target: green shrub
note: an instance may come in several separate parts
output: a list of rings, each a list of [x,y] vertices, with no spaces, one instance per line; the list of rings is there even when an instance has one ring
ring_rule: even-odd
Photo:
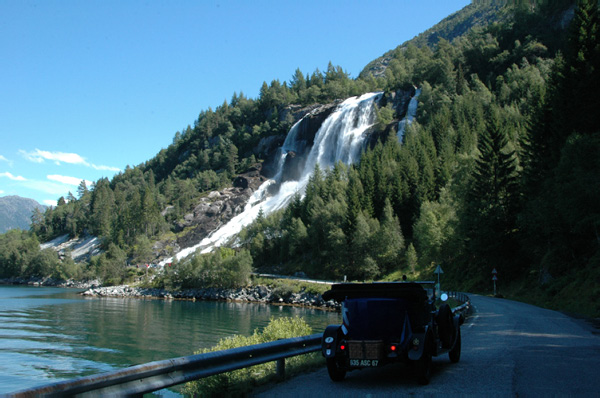
[[[180,262],[175,260],[170,265],[165,267],[164,272],[155,279],[153,283],[154,287],[170,290],[201,288],[211,287],[224,288],[234,288],[248,285],[252,271],[252,258],[247,250],[235,251],[231,249],[222,247],[215,251],[205,254],[196,254],[189,260],[185,259]]]
[[[209,377],[185,384],[183,390],[184,394],[201,397],[230,396],[235,397],[246,394],[255,386],[266,383],[276,377],[276,362],[272,362],[259,365]],[[198,354],[269,342],[280,339],[303,336],[312,334],[312,328],[301,318],[293,318],[285,317],[276,319],[271,318],[270,322],[260,333],[257,328],[251,336],[242,336],[238,335],[220,340],[216,346],[196,352]],[[286,375],[297,373],[305,369],[321,365],[323,361],[319,352],[310,354],[298,356],[286,359]]]
[[[285,300],[289,299],[292,294],[295,293],[293,288],[290,284],[284,283],[280,285],[277,285],[272,291],[272,296],[274,300],[278,300],[281,299]]]
[[[300,293],[305,292],[311,294],[321,294],[330,289],[332,287],[327,284],[298,281],[291,279],[284,279],[276,278],[276,279],[252,276],[252,284],[256,286],[261,285],[269,286],[275,290],[278,290],[279,297],[285,297],[280,294],[285,294],[289,289],[290,293]]]

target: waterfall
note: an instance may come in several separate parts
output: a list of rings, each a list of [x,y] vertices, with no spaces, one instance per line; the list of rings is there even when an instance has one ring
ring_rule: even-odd
[[[185,249],[176,254],[177,259],[183,258],[199,249],[203,253],[209,252],[215,247],[223,245],[236,235],[246,226],[256,219],[261,209],[265,215],[284,207],[297,192],[302,196],[317,163],[323,169],[329,168],[339,161],[348,164],[356,162],[359,158],[365,143],[367,129],[375,123],[375,101],[381,97],[382,93],[378,92],[350,98],[341,103],[336,109],[322,124],[315,136],[313,145],[305,156],[305,161],[300,165],[301,171],[294,173],[300,177],[296,180],[284,181],[283,177],[286,164],[286,158],[290,152],[299,153],[305,153],[305,143],[297,139],[298,131],[302,119],[291,128],[281,149],[277,165],[276,176],[261,185],[254,193],[245,206],[244,211],[202,240],[199,244]],[[273,186],[278,187],[278,191],[270,196]],[[160,264],[169,263],[169,259],[164,261]]]
[[[414,120],[416,116],[417,109],[418,103],[418,97],[421,92],[420,88],[416,90],[414,96],[410,99],[405,117],[398,123],[398,127],[397,136],[399,141],[402,142],[404,134],[406,129]]]

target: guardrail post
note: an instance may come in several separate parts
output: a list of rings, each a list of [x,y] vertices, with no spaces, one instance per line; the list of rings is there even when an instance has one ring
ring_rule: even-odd
[[[276,372],[279,379],[280,380],[284,380],[285,378],[285,358],[282,358],[277,360]]]

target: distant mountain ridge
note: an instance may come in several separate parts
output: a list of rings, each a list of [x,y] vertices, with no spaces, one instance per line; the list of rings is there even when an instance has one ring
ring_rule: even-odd
[[[17,229],[28,230],[31,222],[31,215],[35,208],[38,208],[43,211],[46,208],[33,199],[25,198],[14,195],[10,196],[0,197],[0,233],[4,233],[11,229]]]
[[[466,6],[462,9],[450,15],[432,27],[414,37],[414,38],[403,43],[396,48],[387,52],[383,55],[367,64],[359,76],[366,77],[369,73],[376,77],[383,76],[388,65],[395,51],[406,48],[410,43],[418,47],[427,46],[433,47],[438,43],[440,39],[444,39],[450,42],[454,39],[463,35],[476,26],[484,27],[496,22],[504,21],[511,17],[510,13],[501,12],[502,8],[506,6],[500,2],[475,2]]]

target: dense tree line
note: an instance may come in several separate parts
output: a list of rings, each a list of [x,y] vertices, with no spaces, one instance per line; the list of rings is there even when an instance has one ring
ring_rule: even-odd
[[[388,90],[405,87],[408,82],[422,87],[417,120],[409,129],[400,145],[393,134],[363,154],[359,164],[347,168],[340,165],[326,171],[317,169],[303,199],[297,198],[284,212],[261,218],[241,234],[241,243],[250,250],[258,264],[287,265],[290,271],[303,269],[315,276],[333,277],[372,278],[398,270],[404,272],[433,270],[432,263],[443,265],[449,277],[469,289],[484,289],[494,267],[507,281],[523,279],[543,286],[548,297],[560,292],[568,297],[582,281],[589,286],[577,293],[597,304],[598,291],[589,280],[597,280],[600,242],[598,230],[600,187],[598,69],[600,60],[598,1],[582,0],[577,3],[575,15],[566,33],[546,20],[558,21],[571,4],[563,1],[520,2],[503,10],[513,15],[506,23],[474,29],[450,43],[440,39],[435,47],[406,45],[394,51],[385,73],[383,86]],[[395,232],[381,231],[385,224]]]
[[[442,264],[450,279],[463,282],[463,288],[480,290],[494,267],[507,279],[529,277],[558,291],[558,280],[566,286],[579,275],[598,276],[599,169],[598,70],[600,59],[598,41],[598,3],[594,0],[579,0],[568,31],[560,25],[574,2],[567,0],[512,1],[500,6],[475,1],[468,10],[470,16],[498,12],[500,23],[484,24],[456,37],[422,36],[390,52],[385,72],[374,76],[368,68],[355,80],[340,68],[329,64],[324,74],[318,70],[308,75],[297,69],[288,82],[264,83],[256,100],[235,93],[229,103],[201,112],[194,124],[176,133],[172,143],[145,164],[127,169],[111,180],[103,179],[60,201],[57,207],[35,214],[32,229],[35,239],[43,241],[65,233],[75,236],[87,231],[104,239],[106,252],[91,263],[94,271],[107,274],[123,273],[121,263],[149,261],[153,241],[173,234],[172,226],[205,192],[227,185],[235,175],[245,171],[266,156],[257,150],[264,139],[285,134],[294,121],[288,106],[324,103],[375,90],[390,92],[414,86],[421,87],[417,118],[398,143],[394,129],[399,116],[389,106],[378,110],[380,141],[363,154],[359,163],[351,166],[338,164],[330,170],[316,169],[303,197],[296,197],[285,210],[261,217],[241,233],[238,243],[250,253],[254,266],[282,268],[318,276],[370,279],[399,272],[428,272],[433,264]],[[199,275],[229,255],[177,267],[184,275]],[[184,286],[185,282],[172,275],[164,283]],[[438,31],[457,32],[444,24]],[[247,265],[246,253],[238,261]],[[444,23],[457,23],[457,17]]]
[[[304,75],[298,68],[289,83],[273,80],[270,85],[264,82],[258,99],[249,99],[242,93],[234,93],[230,102],[225,102],[214,110],[210,109],[201,112],[194,124],[176,133],[170,145],[144,164],[128,168],[111,179],[102,178],[89,187],[83,181],[75,194],[59,198],[57,206],[48,208],[45,212],[36,211],[32,217],[31,232],[38,241],[44,242],[65,234],[74,237],[90,234],[101,238],[105,252],[90,262],[85,270],[87,275],[95,275],[115,283],[127,278],[127,265],[148,263],[156,259],[152,247],[154,241],[174,239],[174,222],[182,218],[197,202],[200,197],[211,191],[228,186],[236,175],[265,160],[266,154],[256,150],[261,140],[274,136],[284,136],[295,121],[286,107],[291,104],[310,105],[318,102],[326,103],[380,88],[374,78],[354,80],[340,67],[334,67],[330,62],[325,73],[318,71]],[[7,265],[3,272],[4,276],[43,276],[47,269],[35,272]],[[78,277],[81,272],[66,272],[64,277]]]

